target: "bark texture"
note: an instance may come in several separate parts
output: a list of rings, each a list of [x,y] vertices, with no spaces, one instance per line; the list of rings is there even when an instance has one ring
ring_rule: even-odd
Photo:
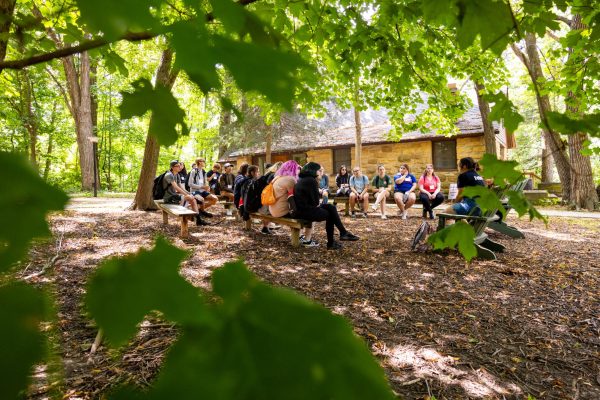
[[[12,18],[14,11],[16,0],[0,0],[0,62],[3,62],[5,58],[8,44],[8,37],[7,33],[11,30],[10,29],[12,22]],[[0,66],[0,74],[4,68],[1,67]]]
[[[355,129],[355,166],[361,166],[362,142],[362,127],[361,123],[360,112],[356,106],[354,107]]]
[[[482,120],[484,132],[484,138],[486,153],[494,155],[497,155],[496,143],[496,139],[492,123],[489,119],[490,107],[488,101],[484,99],[483,94],[485,90],[485,86],[481,83],[477,81],[474,81],[478,104]]]
[[[160,146],[156,137],[151,133],[155,131],[156,117],[153,112],[150,119],[142,166],[136,194],[131,209],[148,210],[155,210],[156,208],[152,196],[152,189],[153,181],[156,175]],[[178,74],[178,70],[172,70],[173,51],[170,48],[163,51],[160,64],[157,70],[156,79],[156,86],[160,85],[170,90],[173,86]]]

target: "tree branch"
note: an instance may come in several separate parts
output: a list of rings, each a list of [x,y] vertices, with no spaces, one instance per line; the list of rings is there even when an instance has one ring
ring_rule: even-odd
[[[58,87],[71,114],[73,115],[73,110],[69,100],[69,98],[66,92],[66,91],[54,74],[51,72],[50,68],[46,68],[46,70],[54,82]]]
[[[145,32],[129,32],[115,39],[110,40],[101,38],[83,41],[77,45],[58,49],[54,51],[18,60],[12,60],[0,62],[0,71],[3,69],[21,69],[33,65],[68,56],[101,47],[116,42],[124,40],[134,42],[148,40],[160,35],[165,32],[155,32],[147,31]],[[236,3],[243,7],[256,2],[259,0],[240,0]],[[215,19],[213,13],[208,13],[204,16],[209,23]]]
[[[568,25],[569,26],[571,26],[572,20],[564,16],[556,15],[555,21],[556,20],[562,22]]]
[[[548,29],[546,31],[546,35],[548,36],[557,42],[561,41],[560,40],[560,39],[555,33]]]
[[[511,48],[515,54],[521,61],[526,67],[529,71],[530,70],[530,66],[529,61],[526,55],[519,49],[515,43],[511,43]]]

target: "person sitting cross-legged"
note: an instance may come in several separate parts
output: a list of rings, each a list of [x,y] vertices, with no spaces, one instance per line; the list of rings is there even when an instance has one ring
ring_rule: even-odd
[[[304,166],[300,172],[298,181],[295,186],[294,191],[294,196],[297,209],[297,218],[315,222],[326,221],[327,245],[327,249],[336,250],[342,248],[341,244],[334,240],[334,227],[338,228],[340,236],[340,240],[354,241],[360,238],[347,231],[340,219],[337,208],[329,204],[320,204],[319,200],[318,183],[316,179],[318,170],[322,167],[318,163],[310,162]]]
[[[351,212],[351,217],[355,217],[354,206],[357,203],[362,204],[362,212],[364,217],[367,218],[367,213],[369,201],[369,195],[368,191],[369,185],[369,181],[367,176],[362,174],[360,167],[354,167],[352,176],[349,181],[350,192],[349,201],[349,205]]]
[[[392,181],[391,177],[385,174],[385,168],[383,165],[379,165],[377,171],[378,171],[377,175],[373,179],[371,183],[373,187],[375,198],[376,198],[375,202],[372,206],[372,210],[376,211],[378,207],[381,207],[381,219],[387,219],[386,212],[386,202],[387,198],[390,194],[390,190]]]
[[[410,172],[408,164],[402,164],[399,169],[399,172],[394,176],[395,188],[394,199],[399,209],[402,219],[407,219],[407,209],[411,207],[415,203],[416,199],[415,190],[417,186],[416,178]]]
[[[179,173],[183,166],[176,160],[170,161],[170,170],[164,176],[162,184],[165,191],[163,199],[166,204],[175,204],[184,205],[186,201],[189,204],[193,211],[197,213],[196,218],[196,225],[209,225],[200,217],[199,208],[196,199],[188,192],[184,189]]]

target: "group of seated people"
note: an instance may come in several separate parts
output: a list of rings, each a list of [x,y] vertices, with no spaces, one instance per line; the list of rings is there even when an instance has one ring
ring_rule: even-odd
[[[329,192],[329,178],[320,164],[310,162],[302,167],[294,160],[266,165],[265,175],[268,183],[272,182],[275,203],[261,208],[258,212],[276,217],[290,217],[288,196],[293,194],[296,206],[294,218],[316,222],[326,221],[327,249],[339,249],[342,245],[334,239],[334,228],[338,228],[340,240],[358,240],[359,238],[346,230],[335,206],[328,204]],[[419,179],[412,175],[408,164],[402,164],[392,179],[387,173],[383,165],[378,166],[377,173],[371,181],[361,171],[360,167],[354,167],[351,176],[345,166],[341,166],[335,180],[337,188],[335,197],[348,196],[352,217],[356,216],[354,209],[356,204],[362,207],[362,215],[366,217],[369,207],[369,192],[373,193],[376,202],[370,208],[374,211],[380,209],[382,219],[386,219],[386,201],[393,196],[402,219],[407,219],[407,210],[416,202],[416,188],[423,206],[423,217],[436,218],[433,209],[444,201],[440,178],[435,175],[433,165],[429,164]],[[245,163],[241,165],[236,176],[232,174],[232,164],[225,163],[223,173],[218,163],[207,173],[204,169],[206,160],[198,158],[188,176],[183,164],[176,160],[170,162],[170,170],[165,176],[163,185],[166,185],[165,202],[170,203],[187,204],[198,213],[196,219],[197,225],[206,225],[202,217],[213,217],[205,210],[217,202],[217,195],[224,196],[238,207],[242,206],[240,189],[244,181],[257,179],[261,176],[259,167]],[[458,192],[455,202],[444,212],[467,215],[476,205],[475,200],[462,196],[462,188],[469,186],[485,185],[483,178],[476,173],[477,163],[467,156],[459,161]],[[300,243],[307,246],[319,246],[312,238],[312,226],[305,229]],[[265,220],[261,232],[268,235],[273,234],[271,226]]]

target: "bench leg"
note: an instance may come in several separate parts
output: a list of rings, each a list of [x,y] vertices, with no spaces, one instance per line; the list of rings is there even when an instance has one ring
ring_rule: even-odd
[[[499,252],[503,252],[505,248],[506,247],[501,244],[493,241],[488,238],[487,238],[479,244],[481,246],[492,251]]]
[[[166,211],[162,210],[163,222],[164,225],[168,225],[168,213]]]
[[[502,222],[492,222],[487,226],[490,228],[498,232],[506,235],[512,238],[525,238],[524,234],[517,229]]]
[[[299,239],[300,233],[300,229],[296,228],[291,228],[291,238],[292,246],[295,247],[299,247],[300,244]]]
[[[251,230],[252,224],[252,220],[251,218],[245,221],[244,222],[244,229],[247,230]]]
[[[349,216],[350,214],[349,205],[349,201],[345,203],[345,207],[344,214],[345,216]]]
[[[477,251],[477,257],[482,259],[489,260],[496,260],[496,256],[495,256],[494,252],[478,244],[475,244]]]
[[[181,222],[181,230],[180,235],[185,238],[188,237],[188,220],[187,216],[182,216],[181,218],[180,216]]]

